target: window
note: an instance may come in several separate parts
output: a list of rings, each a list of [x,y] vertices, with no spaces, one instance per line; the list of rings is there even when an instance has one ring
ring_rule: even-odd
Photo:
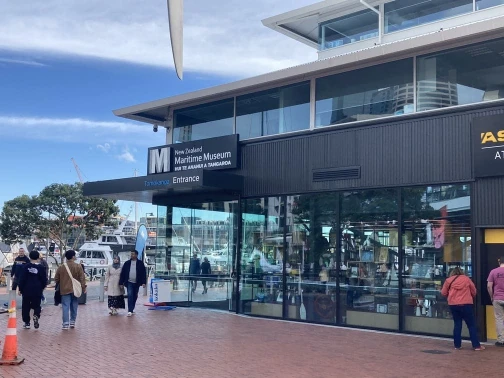
[[[395,115],[413,112],[414,91],[413,86],[413,59],[407,59],[321,78],[317,79],[316,86],[316,126],[325,126],[335,124],[379,118],[385,116]]]
[[[374,12],[368,9],[362,11],[341,17],[327,22],[320,25],[320,49],[322,50],[336,47],[351,43],[379,36],[378,35],[378,15]]]
[[[280,221],[284,211],[282,197],[266,197],[268,198],[250,199],[242,201],[242,236],[240,309],[242,313],[274,317],[282,317],[283,312],[283,285],[284,231]]]
[[[451,106],[468,104],[504,98],[504,39],[500,39],[428,56],[417,58],[417,111],[436,109]]]
[[[473,11],[473,0],[397,0],[385,4],[385,33],[397,31],[444,19]]]
[[[236,112],[236,132],[240,135],[240,139],[244,139],[301,130],[310,128],[310,82],[304,82],[285,87],[278,88],[248,95],[237,97]]]
[[[178,110],[174,112],[174,134],[173,139],[175,143],[192,141],[221,136],[229,135],[233,134],[234,104],[233,98],[228,100],[220,101],[184,109]]]
[[[470,194],[468,185],[449,185],[438,187],[420,187],[403,189],[403,292],[405,329],[414,332],[451,335],[453,328],[450,311],[446,298],[442,297],[439,292],[454,267],[461,267],[467,276],[472,276],[471,251]]]
[[[340,304],[342,323],[354,326],[363,326],[387,329],[399,329],[399,321],[398,236],[399,228],[397,216],[399,211],[398,194],[397,190],[369,190],[343,193],[341,203],[341,220],[340,229],[341,247],[340,286],[343,300]]]
[[[81,251],[79,255],[79,258],[84,259],[82,258],[86,258],[87,251]]]
[[[504,0],[476,0],[476,9],[479,10],[480,10],[496,6],[500,5],[504,5]]]
[[[287,197],[287,260],[286,269],[287,303],[288,307],[287,318],[298,319],[321,323],[336,324],[336,307],[338,302],[336,286],[337,276],[336,241],[338,233],[338,209],[339,193],[311,194]]]
[[[92,254],[92,258],[97,259],[104,259],[104,257],[103,252],[99,251],[93,251]]]

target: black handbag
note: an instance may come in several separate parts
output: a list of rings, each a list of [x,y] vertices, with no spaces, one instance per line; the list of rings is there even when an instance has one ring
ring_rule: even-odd
[[[61,296],[59,283],[57,283],[55,288],[54,299],[54,305],[57,306],[60,304],[61,304]]]

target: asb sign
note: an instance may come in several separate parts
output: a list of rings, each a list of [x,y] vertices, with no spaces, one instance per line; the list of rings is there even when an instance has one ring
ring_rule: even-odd
[[[473,121],[472,128],[473,150],[473,159],[474,173],[475,177],[504,176],[504,115],[491,116],[476,118]]]
[[[218,170],[238,168],[238,135],[226,136],[197,141],[164,146],[150,148],[148,152],[148,175],[172,172],[180,172],[198,169],[213,170]]]

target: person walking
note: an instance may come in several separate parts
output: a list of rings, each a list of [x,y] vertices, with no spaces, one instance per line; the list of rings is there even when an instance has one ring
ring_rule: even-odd
[[[496,327],[498,338],[495,345],[499,347],[504,347],[504,256],[500,258],[500,266],[492,270],[489,275],[487,281],[487,289],[493,304]]]
[[[11,270],[11,275],[12,283],[11,290],[16,291],[18,287],[18,282],[19,276],[23,269],[24,265],[24,264],[28,264],[30,262],[29,258],[25,255],[25,251],[23,247],[19,247],[18,255],[15,259]],[[9,304],[10,303],[5,302],[3,306],[8,308]]]
[[[205,257],[203,263],[201,263],[201,270],[203,289],[204,287],[202,294],[206,294],[207,292],[207,285],[206,287],[207,280],[206,278],[211,275],[212,271],[211,270],[211,266],[207,257]]]
[[[138,251],[132,250],[130,260],[126,261],[123,266],[120,275],[119,284],[122,290],[126,285],[128,300],[128,312],[127,317],[133,316],[140,286],[145,287],[147,282],[146,268],[143,262],[138,259]]]
[[[462,323],[464,320],[468,328],[473,349],[477,351],[483,350],[486,348],[480,344],[478,337],[475,318],[473,312],[474,299],[477,293],[476,288],[471,279],[464,274],[460,267],[456,267],[452,271],[449,278],[445,281],[440,294],[448,298],[448,302],[452,315],[454,323],[454,327],[453,336],[455,349],[461,349],[462,337]]]
[[[198,276],[201,274],[201,266],[200,261],[196,253],[194,253],[192,259],[190,260],[189,271],[190,276]],[[191,289],[193,294],[196,290],[197,286],[197,279],[194,279],[194,277],[191,277],[190,281],[191,283]]]
[[[39,252],[39,257],[40,255],[39,261],[40,265],[44,267],[46,272],[47,282],[49,279],[49,266],[46,260],[43,255]],[[42,291],[42,293],[41,300],[42,304],[45,304],[47,301]]]
[[[70,328],[75,328],[78,309],[78,299],[74,294],[72,278],[80,282],[82,287],[82,293],[86,294],[86,285],[85,276],[81,265],[75,262],[76,258],[76,254],[74,250],[69,250],[65,252],[66,263],[58,267],[55,276],[55,282],[58,283],[61,295],[62,313],[62,329],[67,330]]]
[[[18,255],[15,259],[12,268],[11,272],[12,282],[12,290],[16,290],[18,286],[19,278],[20,275],[25,265],[30,263],[30,261],[29,257],[25,255],[25,251],[23,247],[22,246],[19,250]]]
[[[39,328],[39,320],[41,313],[41,301],[42,293],[47,284],[47,275],[45,267],[38,262],[40,255],[38,251],[34,250],[29,253],[30,262],[24,266],[22,271],[15,273],[19,275],[19,290],[22,296],[22,319],[24,324],[23,329],[30,329],[30,311],[34,310],[33,318],[35,330]]]
[[[113,264],[109,266],[106,273],[105,284],[104,288],[108,295],[108,306],[110,315],[118,315],[117,309],[125,309],[124,292],[124,288],[121,289],[119,283],[122,270],[119,257],[115,256],[113,259]]]

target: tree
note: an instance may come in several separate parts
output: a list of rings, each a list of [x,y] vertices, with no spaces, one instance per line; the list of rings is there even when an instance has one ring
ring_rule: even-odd
[[[0,234],[6,243],[18,242],[36,235],[41,238],[55,241],[59,246],[61,254],[69,248],[74,249],[78,247],[79,240],[83,235],[92,240],[98,238],[101,232],[100,226],[113,224],[112,218],[120,212],[115,201],[97,198],[83,197],[82,184],[78,183],[73,185],[67,184],[53,184],[44,188],[38,196],[31,197],[23,195],[5,203],[0,218]],[[68,239],[73,239],[73,243],[68,243]]]
[[[0,235],[5,243],[8,244],[20,243],[30,238],[35,233],[40,217],[40,211],[36,205],[36,196],[31,197],[27,195],[22,195],[4,203],[3,209],[0,215]]]
[[[101,232],[100,225],[108,225],[112,222],[112,217],[117,215],[119,211],[115,201],[107,199],[84,197],[82,193],[82,184],[78,183],[73,185],[65,184],[52,184],[43,189],[37,199],[37,206],[42,214],[41,225],[40,229],[41,233],[47,235],[58,243],[60,247],[60,252],[69,248],[76,249],[80,238],[84,235],[91,240],[98,238]],[[70,237],[75,241],[69,245],[67,244]]]

